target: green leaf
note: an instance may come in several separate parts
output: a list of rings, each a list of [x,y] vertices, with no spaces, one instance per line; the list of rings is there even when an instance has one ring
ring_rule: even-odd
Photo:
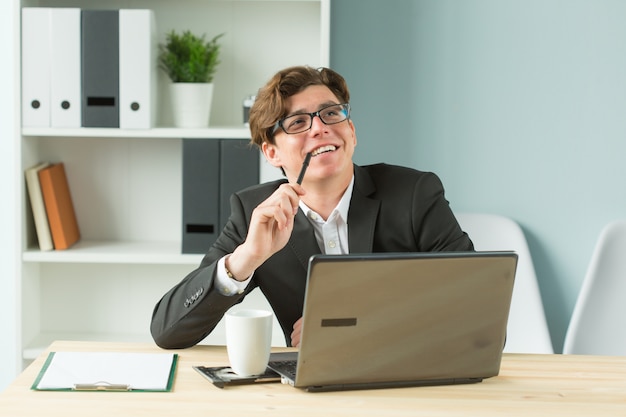
[[[159,66],[168,76],[172,82],[207,83],[212,82],[216,69],[220,62],[219,58],[220,48],[218,41],[225,33],[216,36],[209,41],[205,41],[205,35],[197,36],[187,30],[180,35],[173,30],[166,34],[166,43],[159,45]]]

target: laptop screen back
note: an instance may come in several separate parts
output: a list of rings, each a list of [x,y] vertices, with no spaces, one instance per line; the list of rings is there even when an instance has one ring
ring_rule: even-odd
[[[491,377],[498,374],[503,347],[505,342],[508,313],[511,300],[517,257],[513,252],[412,254],[316,255],[310,259],[308,285],[305,300],[302,336],[295,387],[376,383],[394,381],[420,381],[457,380]]]

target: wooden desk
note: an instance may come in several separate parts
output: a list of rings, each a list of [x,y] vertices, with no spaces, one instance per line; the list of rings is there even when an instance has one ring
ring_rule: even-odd
[[[241,386],[218,389],[192,369],[192,365],[218,366],[228,364],[224,347],[197,346],[190,349],[179,351],[180,356],[173,392],[166,393],[72,392],[46,392],[29,390],[48,353],[43,354],[14,381],[0,396],[0,415],[13,417],[98,416],[221,416],[341,416],[491,416],[626,416],[626,357],[573,356],[557,355],[504,355],[500,375],[477,384],[467,385],[321,393],[309,393],[278,383]],[[85,342],[54,342],[48,351],[107,351],[152,352],[159,351],[158,347],[148,344],[128,344]]]

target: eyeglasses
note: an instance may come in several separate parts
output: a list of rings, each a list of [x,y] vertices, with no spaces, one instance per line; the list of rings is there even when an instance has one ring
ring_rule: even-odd
[[[317,115],[324,124],[329,125],[340,123],[348,119],[350,114],[350,106],[348,102],[343,104],[337,104],[328,106],[321,109],[316,112],[295,114],[284,118],[278,121],[274,127],[273,132],[274,134],[280,127],[286,134],[296,134],[304,132],[311,129],[314,117]]]

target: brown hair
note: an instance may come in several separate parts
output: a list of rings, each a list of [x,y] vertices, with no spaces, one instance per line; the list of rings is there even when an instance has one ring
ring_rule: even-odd
[[[326,85],[342,103],[348,103],[350,97],[348,88],[344,78],[336,72],[328,68],[315,69],[307,66],[294,66],[282,70],[275,74],[259,91],[249,114],[249,122],[251,134],[251,142],[260,147],[263,142],[274,143],[274,137],[273,133],[275,124],[287,114],[285,99],[294,95],[313,85]]]

